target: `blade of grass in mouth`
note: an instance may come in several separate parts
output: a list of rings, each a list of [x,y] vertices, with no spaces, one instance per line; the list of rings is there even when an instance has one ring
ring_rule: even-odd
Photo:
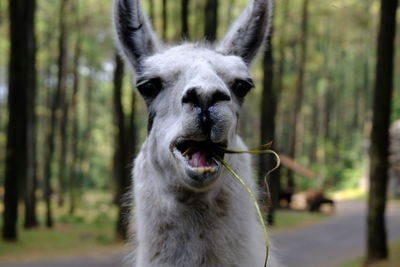
[[[254,205],[262,227],[265,241],[266,245],[266,254],[265,258],[264,267],[266,267],[268,259],[269,247],[268,234],[261,210],[258,203],[257,199],[254,194],[241,177],[233,170],[229,164],[214,151],[211,151],[215,159],[221,163],[232,175],[245,189],[252,200]],[[222,151],[225,153],[230,153],[235,154],[240,153],[263,154],[268,153],[272,154],[276,157],[277,163],[275,167],[267,173],[264,177],[264,182],[268,191],[269,196],[269,189],[268,184],[266,180],[270,173],[277,169],[280,165],[280,161],[279,156],[275,151],[269,149],[273,143],[271,142],[264,145],[262,145],[258,148],[244,151],[238,150],[233,150],[223,147],[218,147],[217,149]]]

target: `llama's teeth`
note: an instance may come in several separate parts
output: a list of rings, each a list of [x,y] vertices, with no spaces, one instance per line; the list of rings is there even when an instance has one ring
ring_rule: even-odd
[[[194,166],[193,171],[200,173],[204,173],[205,172],[205,168],[203,167],[195,167]]]
[[[193,167],[192,170],[198,173],[203,173],[201,174],[215,172],[216,170],[216,168],[214,167]]]

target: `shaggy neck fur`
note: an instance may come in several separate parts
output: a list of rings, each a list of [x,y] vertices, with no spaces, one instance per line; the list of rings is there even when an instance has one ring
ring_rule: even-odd
[[[219,179],[220,183],[209,192],[194,192],[184,187],[178,187],[168,183],[171,177],[176,174],[161,169],[156,162],[150,160],[152,155],[149,141],[144,144],[140,153],[135,162],[134,174],[135,180],[134,189],[136,209],[135,214],[136,219],[137,245],[136,267],[155,266],[180,266],[184,267],[209,266],[262,266],[265,246],[261,229],[252,202],[242,187],[224,170]],[[249,186],[254,190],[254,185],[251,179],[250,160],[247,155],[225,155],[226,159],[246,181]],[[240,139],[237,137],[235,148],[246,149]]]

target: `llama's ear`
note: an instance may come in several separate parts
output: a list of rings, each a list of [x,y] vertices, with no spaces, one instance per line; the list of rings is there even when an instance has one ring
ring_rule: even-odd
[[[117,45],[124,56],[132,65],[137,72],[140,71],[143,59],[157,52],[160,48],[161,44],[151,27],[151,23],[145,14],[139,0],[114,0],[113,21],[116,37]]]
[[[264,40],[269,33],[271,22],[273,4],[272,6],[272,0],[251,0],[251,1],[243,12],[240,17],[233,25],[222,41],[217,47],[217,51],[221,52],[228,55],[231,54],[242,57],[247,64],[250,64]]]

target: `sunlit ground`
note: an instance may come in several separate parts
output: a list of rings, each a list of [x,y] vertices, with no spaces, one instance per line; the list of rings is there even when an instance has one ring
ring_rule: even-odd
[[[377,267],[399,267],[400,265],[400,243],[395,243],[390,245],[389,256],[389,260],[380,262],[372,265],[370,266]],[[355,259],[340,265],[337,267],[351,267],[362,266],[363,264],[363,258],[359,258]]]
[[[281,210],[276,213],[275,223],[277,224],[270,229],[275,232],[283,231],[302,227],[307,226],[329,219],[333,215],[330,213],[311,213],[307,211],[285,210]]]
[[[88,254],[93,252],[110,251],[121,249],[124,243],[116,240],[115,230],[116,212],[116,208],[111,203],[111,194],[92,192],[85,194],[79,202],[76,211],[73,216],[69,214],[69,205],[67,204],[61,208],[53,201],[55,225],[53,229],[44,228],[44,207],[43,203],[39,202],[38,213],[41,226],[35,229],[29,230],[24,230],[21,223],[19,230],[18,242],[5,242],[0,239],[0,261],[19,259],[21,255],[24,255],[24,260],[29,259],[54,258],[69,255],[75,255]]]
[[[53,203],[54,211],[55,225],[54,229],[48,229],[44,226],[31,230],[24,230],[21,225],[19,235],[19,241],[14,243],[0,241],[0,261],[15,260],[20,258],[20,255],[24,255],[24,260],[33,259],[55,258],[68,255],[79,255],[105,251],[113,251],[122,249],[124,244],[116,240],[115,235],[116,208],[112,205],[111,194],[95,192],[86,193],[79,202],[77,210],[73,216],[68,214],[69,206],[67,202],[64,208],[58,208],[56,203]],[[313,224],[329,218],[331,215],[327,214],[311,213],[304,211],[299,211],[281,210],[276,213],[276,226],[272,227],[272,231],[280,231]],[[42,226],[45,211],[43,203],[40,203],[38,211]]]
[[[120,251],[124,248],[124,244],[120,241],[116,241],[115,230],[115,224],[117,212],[116,207],[112,204],[112,195],[108,193],[94,192],[89,192],[84,194],[78,203],[78,207],[72,217],[69,213],[68,200],[63,208],[58,208],[55,198],[53,205],[54,210],[55,226],[52,230],[43,226],[45,209],[43,203],[39,202],[38,212],[42,227],[31,230],[24,230],[21,221],[19,229],[19,241],[14,243],[10,243],[0,240],[0,261],[7,261],[20,260],[23,254],[25,260],[57,258],[59,257],[87,255],[93,253],[113,252]],[[276,212],[275,225],[270,229],[274,232],[280,232],[299,228],[312,225],[329,219],[333,217],[335,213],[328,207],[323,207],[324,212],[320,213],[312,213],[305,211],[300,202],[294,203],[297,209],[291,210],[282,209]],[[365,198],[365,193],[358,190],[347,190],[329,195],[337,199],[361,199]],[[392,245],[391,256],[392,258],[390,262],[380,264],[375,266],[400,266],[400,243]],[[355,260],[341,266],[359,266],[363,259],[353,259]]]

